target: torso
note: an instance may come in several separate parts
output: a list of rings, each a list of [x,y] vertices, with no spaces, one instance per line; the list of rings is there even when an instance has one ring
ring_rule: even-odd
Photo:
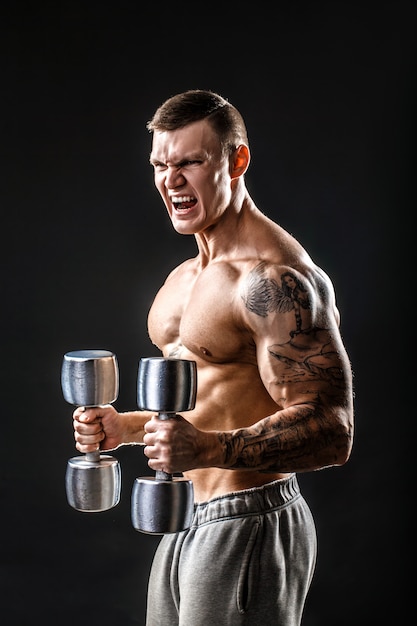
[[[244,278],[259,262],[259,257],[255,255],[251,258],[246,255],[244,259],[231,258],[225,261],[213,261],[201,269],[198,257],[187,261],[174,270],[158,293],[150,311],[148,321],[149,334],[153,343],[160,348],[164,356],[195,360],[197,364],[197,397],[196,408],[184,415],[197,428],[204,430],[231,430],[249,426],[280,409],[268,394],[259,376],[257,364],[255,343],[245,320],[241,288]],[[193,481],[196,500],[201,502],[224,493],[261,485],[287,475],[281,474],[269,474],[248,470],[227,470],[215,468],[188,471],[185,475]]]

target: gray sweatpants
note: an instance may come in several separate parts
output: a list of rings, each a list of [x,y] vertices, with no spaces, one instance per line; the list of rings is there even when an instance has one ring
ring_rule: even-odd
[[[195,513],[192,526],[189,530],[163,536],[157,548],[151,570],[148,589],[147,626],[299,626],[307,593],[313,576],[317,547],[315,525],[309,508],[300,493],[296,475],[260,487],[231,493],[195,506]]]

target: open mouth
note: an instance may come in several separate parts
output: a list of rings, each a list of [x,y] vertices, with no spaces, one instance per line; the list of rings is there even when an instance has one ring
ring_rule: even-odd
[[[187,211],[195,205],[197,201],[195,197],[191,196],[179,196],[171,199],[173,206],[176,211]]]

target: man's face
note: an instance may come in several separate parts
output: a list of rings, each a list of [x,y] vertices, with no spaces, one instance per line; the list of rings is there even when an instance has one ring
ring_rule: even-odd
[[[176,232],[183,234],[195,234],[204,230],[216,223],[230,203],[231,193],[231,181],[228,158],[222,156],[220,143],[217,136],[207,121],[203,120],[191,124],[181,129],[172,131],[154,132],[150,161],[154,168],[155,184],[164,201]]]

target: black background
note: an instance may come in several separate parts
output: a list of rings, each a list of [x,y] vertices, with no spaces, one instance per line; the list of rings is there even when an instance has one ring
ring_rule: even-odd
[[[410,495],[415,415],[411,377],[414,331],[412,289],[408,276],[411,259],[411,215],[415,198],[412,162],[415,154],[415,11],[411,2],[350,3],[330,2],[239,5],[184,3],[157,4],[78,2],[35,3],[5,1],[0,9],[1,81],[2,338],[1,363],[1,584],[0,621],[6,626],[54,623],[61,626],[144,625],[146,583],[157,538],[137,533],[130,524],[130,493],[135,476],[150,474],[139,447],[117,450],[124,476],[120,506],[99,514],[76,513],[66,502],[64,481],[67,459],[75,454],[70,407],[61,396],[60,373],[63,354],[74,349],[103,348],[116,352],[120,369],[119,410],[135,409],[138,358],[156,354],[146,335],[146,315],[155,293],[170,269],[195,251],[194,240],[174,233],[153,183],[149,162],[150,136],[144,126],[156,107],[167,97],[187,88],[207,88],[220,92],[240,109],[247,123],[253,155],[246,183],[260,209],[295,235],[333,279],[342,316],[342,332],[355,372],[356,406],[355,448],[347,466],[299,476],[316,521],[319,540],[319,562],[302,626],[403,625],[411,598],[406,570],[412,565]]]

